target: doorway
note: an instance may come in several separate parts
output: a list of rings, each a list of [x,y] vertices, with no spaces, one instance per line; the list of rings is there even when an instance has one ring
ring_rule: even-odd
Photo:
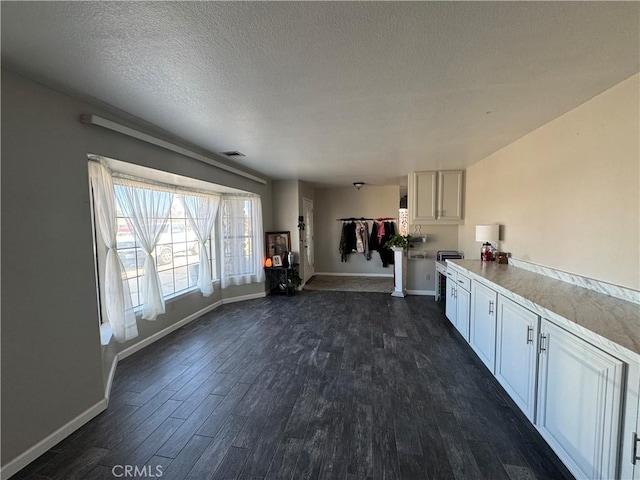
[[[304,231],[302,232],[303,248],[303,258],[301,258],[301,262],[304,266],[303,271],[303,282],[307,282],[314,274],[314,242],[313,227],[314,223],[313,218],[314,213],[312,200],[307,198],[303,198],[303,212],[305,227]]]

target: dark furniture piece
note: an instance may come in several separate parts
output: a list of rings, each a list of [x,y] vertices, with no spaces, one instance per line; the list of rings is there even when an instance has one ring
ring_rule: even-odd
[[[291,266],[273,267],[264,267],[267,286],[270,294],[281,294],[289,296],[295,294],[296,289],[292,280],[293,278],[298,276],[299,263],[295,263]]]

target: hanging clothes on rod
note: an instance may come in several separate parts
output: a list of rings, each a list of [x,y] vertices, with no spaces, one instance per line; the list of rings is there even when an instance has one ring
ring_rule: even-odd
[[[339,246],[339,252],[341,255],[341,262],[347,262],[350,254],[353,253],[360,253],[364,255],[366,260],[370,260],[371,256],[369,246],[369,233],[368,224],[363,220],[344,222],[342,228]]]
[[[377,250],[380,256],[384,268],[394,263],[394,257],[393,252],[391,249],[384,247],[385,243],[389,240],[390,237],[396,233],[395,224],[394,222],[389,220],[380,218],[375,220],[373,224],[369,244],[370,250]]]
[[[386,249],[382,247],[386,242],[395,232],[394,217],[388,217],[368,218],[366,217],[347,217],[336,219],[343,222],[338,250],[341,256],[341,262],[347,262],[351,253],[362,253],[368,262],[372,257],[371,250],[378,250],[383,260],[383,266],[387,266],[393,262],[393,253],[390,249]],[[374,221],[373,226],[370,231],[368,221]]]

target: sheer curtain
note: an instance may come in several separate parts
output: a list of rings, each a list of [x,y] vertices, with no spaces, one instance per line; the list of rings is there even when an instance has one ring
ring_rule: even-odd
[[[213,292],[211,269],[211,264],[205,244],[211,234],[216,218],[221,197],[218,195],[185,195],[181,197],[188,220],[199,241],[199,268],[198,281],[197,285],[201,292],[205,296],[210,296]]]
[[[220,249],[222,257],[221,266],[221,281],[222,289],[231,286],[264,281],[263,259],[264,253],[262,208],[260,196],[253,195],[223,194],[222,199],[222,205],[220,219]]]
[[[96,221],[103,241],[107,249],[106,261],[104,268],[104,295],[103,302],[104,314],[113,331],[114,338],[120,343],[137,337],[138,333],[135,316],[132,306],[128,283],[123,277],[124,269],[116,249],[117,243],[117,223],[114,193],[114,187],[110,171],[103,165],[94,161],[89,161],[89,174],[92,186]]]
[[[155,260],[152,256],[162,230],[167,223],[170,214],[173,197],[173,193],[165,190],[155,189],[152,185],[141,188],[134,182],[124,179],[119,179],[115,187],[115,195],[123,214],[140,241],[140,244],[146,255],[144,266],[144,273],[141,284],[141,289],[143,305],[142,318],[148,320],[155,320],[158,315],[165,313],[165,303]]]

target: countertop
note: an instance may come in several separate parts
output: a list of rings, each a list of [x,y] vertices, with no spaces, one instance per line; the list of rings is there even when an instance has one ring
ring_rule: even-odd
[[[640,360],[640,305],[552,278],[510,265],[482,262],[478,260],[451,259],[447,261],[469,272],[471,278],[477,280],[540,315],[576,331],[595,342],[602,344],[623,354],[631,352],[632,356]],[[621,351],[618,347],[623,347],[627,352]],[[593,334],[603,338],[597,339]]]

